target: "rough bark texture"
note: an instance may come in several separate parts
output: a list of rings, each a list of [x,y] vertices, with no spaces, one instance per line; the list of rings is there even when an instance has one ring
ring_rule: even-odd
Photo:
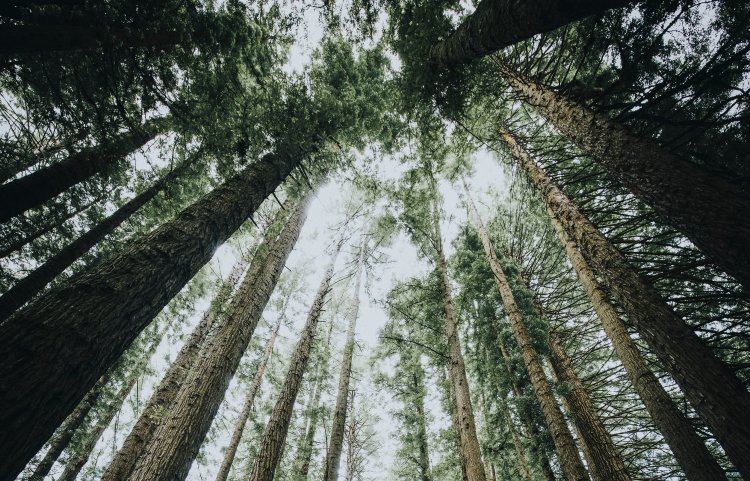
[[[272,354],[275,341],[276,340],[283,316],[279,316],[277,323],[268,341],[257,371],[250,388],[243,403],[243,407],[235,424],[234,430],[215,481],[226,481],[233,463],[238,448],[241,440],[244,429],[254,404],[255,396],[260,388],[267,364]]]
[[[277,239],[273,238],[274,229],[269,229],[264,241],[229,306],[226,313],[212,328],[213,334],[196,361],[196,368],[191,371],[174,400],[168,415],[157,428],[134,469],[129,479],[134,481],[177,480],[185,479],[225,395],[226,390],[240,362],[264,309],[274,290],[288,257],[294,246],[306,217],[308,202],[304,200],[290,217]]]
[[[653,373],[628,333],[627,328],[575,244],[566,233],[552,211],[548,209],[554,227],[578,276],[579,280],[587,293],[607,335],[612,342],[614,349],[624,368],[628,377],[650,415],[656,426],[662,434],[688,479],[692,481],[706,481],[726,479],[724,472],[693,428],[690,422],[674,402]]]
[[[441,66],[452,67],[467,63],[538,34],[550,31],[577,20],[604,12],[609,9],[624,6],[634,0],[483,0],[477,6],[475,11],[446,39],[435,44],[430,50],[430,61]]]
[[[140,127],[123,133],[108,143],[83,150],[49,166],[14,180],[0,186],[0,222],[5,222],[27,210],[41,205],[73,186],[100,173],[105,173],[114,168],[127,156],[160,134],[165,132],[169,124],[169,119],[164,117],[150,120]]]
[[[589,476],[581,460],[573,438],[558,404],[524,322],[523,316],[517,305],[509,284],[496,256],[494,249],[473,203],[469,196],[469,206],[472,212],[472,220],[479,235],[501,296],[504,307],[510,322],[511,329],[519,347],[536,396],[540,403],[544,416],[557,451],[559,460],[567,479],[571,481],[589,481]]]
[[[0,366],[0,423],[4,428],[0,433],[0,480],[13,479],[91,388],[151,320],[212,256],[217,247],[231,235],[279,185],[301,160],[302,153],[294,151],[281,154],[268,154],[152,232],[133,242],[128,249],[74,277],[63,286],[51,289],[0,325],[0,356],[4,361]]]
[[[223,282],[201,320],[192,332],[169,367],[122,445],[102,476],[101,481],[120,481],[128,478],[146,447],[158,425],[163,413],[167,411],[172,404],[181,386],[185,381],[217,318],[245,270],[246,262],[241,260],[236,263],[229,277]]]
[[[603,424],[589,395],[573,368],[572,363],[556,336],[552,334],[550,338],[551,354],[550,359],[553,370],[558,379],[568,384],[569,390],[564,397],[570,407],[569,411],[588,450],[591,458],[590,466],[596,480],[607,481],[628,481],[632,479],[627,470],[620,454]]]
[[[250,478],[251,481],[272,481],[282,454],[295,402],[308,362],[318,323],[330,286],[331,280],[333,276],[336,258],[342,246],[339,242],[333,255],[314,299],[304,328],[290,363],[288,372],[269,420],[262,436]]]
[[[474,415],[463,356],[461,350],[456,315],[454,307],[449,276],[442,243],[437,202],[433,200],[433,243],[435,251],[436,263],[442,279],[441,287],[446,319],[445,327],[448,346],[450,363],[449,372],[453,395],[456,407],[456,422],[458,429],[460,460],[465,469],[465,475],[468,481],[486,481],[486,477],[476,430]]]
[[[347,316],[349,320],[346,339],[342,357],[337,395],[328,449],[324,467],[323,481],[337,481],[340,459],[342,453],[348,406],[351,369],[354,347],[356,325],[359,309],[359,294],[366,253],[366,245],[367,237],[363,236],[358,261],[352,301]]]
[[[105,219],[65,247],[14,285],[0,297],[0,323],[16,310],[24,305],[40,292],[47,285],[93,247],[116,229],[140,208],[152,199],[168,185],[183,169],[179,168],[174,170],[126,203]]]
[[[584,152],[592,156],[604,168],[615,176],[640,199],[652,207],[662,220],[684,234],[708,257],[750,291],[750,222],[750,196],[738,185],[687,160],[666,151],[652,140],[635,135],[622,125],[502,66],[502,74],[511,86]]]
[[[680,387],[689,401],[714,434],[732,462],[745,477],[750,477],[750,419],[746,414],[750,409],[750,395],[728,367],[719,360],[684,321],[673,312],[653,287],[643,280],[612,243],[607,240],[554,184],[511,134],[504,132],[503,137],[511,151],[531,180],[544,196],[549,213],[562,227],[570,238],[575,241],[583,258],[608,284],[613,297],[622,307],[630,320]]]

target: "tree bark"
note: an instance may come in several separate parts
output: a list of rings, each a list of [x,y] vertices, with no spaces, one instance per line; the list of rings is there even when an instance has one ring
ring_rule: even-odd
[[[550,385],[524,322],[523,316],[517,305],[509,284],[501,267],[483,224],[466,188],[472,220],[482,242],[488,262],[492,271],[502,299],[515,338],[520,349],[537,398],[541,404],[542,410],[556,448],[563,471],[568,481],[589,481],[589,476],[581,460],[573,438],[570,432]]]
[[[596,481],[628,481],[632,479],[626,469],[620,453],[613,442],[598,414],[591,398],[573,368],[572,363],[557,337],[553,334],[550,338],[551,354],[550,359],[553,370],[558,379],[566,383],[569,387],[569,391],[564,397],[570,408],[570,413],[583,441],[587,447],[591,458],[591,469]]]
[[[220,286],[210,305],[157,386],[147,404],[122,445],[103,474],[100,481],[121,481],[129,477],[159,424],[162,413],[167,412],[192,368],[199,353],[220,314],[245,270],[246,264],[245,260],[240,260],[235,265],[230,275]]]
[[[604,12],[610,9],[627,5],[634,0],[530,0],[524,1],[502,0],[482,0],[471,15],[463,21],[461,25],[443,41],[438,42],[430,48],[429,58],[432,63],[446,67],[453,67],[468,63],[538,34],[550,31],[583,18]]]
[[[506,81],[547,119],[584,152],[593,157],[600,165],[628,187],[633,194],[652,208],[664,222],[681,232],[711,260],[741,283],[746,291],[750,290],[750,224],[746,221],[750,216],[750,196],[738,185],[685,159],[664,150],[654,141],[634,134],[622,125],[575,102],[501,65],[500,70]]]
[[[227,479],[243,434],[244,429],[254,404],[255,396],[260,388],[267,364],[272,354],[274,345],[276,339],[280,328],[283,315],[280,315],[271,336],[268,341],[265,349],[263,358],[261,360],[249,391],[246,396],[242,410],[236,422],[234,430],[218,473],[216,477],[216,481],[226,481]]]
[[[308,362],[313,341],[316,334],[318,322],[328,293],[334,272],[335,262],[343,242],[338,242],[313,302],[304,328],[292,358],[287,375],[261,440],[250,478],[251,481],[272,481],[282,454],[295,402]]]
[[[110,142],[83,150],[49,166],[14,180],[0,186],[0,222],[5,222],[29,209],[40,206],[71,187],[96,175],[110,171],[128,155],[167,130],[169,123],[168,116],[149,120],[138,128],[120,134]]]
[[[65,247],[18,282],[10,289],[0,297],[0,323],[42,291],[44,287],[73,264],[82,256],[111,233],[139,209],[163,190],[167,185],[184,171],[186,165],[184,164],[166,175],[151,186],[120,207],[108,217]]]
[[[74,277],[63,286],[51,289],[0,325],[0,356],[4,361],[0,366],[0,423],[4,428],[0,433],[0,452],[6,453],[0,461],[0,480],[14,478],[97,381],[151,320],[212,256],[216,248],[232,234],[279,185],[300,162],[306,151],[296,149],[278,153],[268,154],[152,232],[134,241],[128,249]]]
[[[430,466],[426,416],[425,412],[424,399],[425,386],[424,385],[424,373],[421,364],[418,364],[419,372],[419,376],[415,373],[412,378],[413,383],[412,388],[417,395],[413,396],[414,408],[417,414],[417,437],[419,448],[418,462],[420,473],[420,481],[432,481],[432,476],[430,472]],[[415,358],[416,362],[419,363],[419,358]]]
[[[323,476],[323,481],[337,481],[340,459],[342,452],[347,412],[347,402],[349,398],[349,387],[354,346],[356,325],[359,309],[359,295],[364,264],[366,256],[367,236],[363,235],[359,254],[355,281],[352,302],[347,316],[349,320],[346,341],[342,357],[338,389],[328,449],[324,467]]]
[[[441,285],[443,301],[446,317],[446,334],[449,352],[450,364],[449,372],[453,395],[456,403],[459,444],[459,454],[468,481],[486,481],[486,477],[476,430],[473,410],[464,361],[461,349],[456,317],[443,247],[439,222],[439,214],[436,198],[432,202],[433,243],[435,254],[435,260],[442,279]]]
[[[210,341],[200,353],[196,363],[175,398],[168,415],[157,428],[129,478],[134,481],[184,480],[220,406],[230,382],[240,362],[265,307],[273,292],[289,255],[294,247],[307,214],[309,199],[302,201],[292,214],[276,240],[274,228],[268,230],[264,241],[230,304],[226,314],[212,328],[214,333]]]
[[[633,268],[609,240],[590,223],[535,162],[511,134],[503,131],[503,138],[520,165],[543,195],[549,214],[570,239],[575,242],[582,257],[608,284],[614,298],[622,307],[630,320],[683,391],[687,399],[712,431],[732,462],[744,477],[750,478],[750,421],[746,415],[750,410],[750,395],[729,368],[719,360],[686,323],[671,310],[663,299]]]

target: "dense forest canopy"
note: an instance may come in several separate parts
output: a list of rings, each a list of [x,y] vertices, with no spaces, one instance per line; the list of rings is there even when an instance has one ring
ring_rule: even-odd
[[[5,0],[0,7],[0,455],[0,481],[311,480],[527,481],[750,480],[750,2],[734,0],[477,0],[359,0],[312,3],[271,0]]]

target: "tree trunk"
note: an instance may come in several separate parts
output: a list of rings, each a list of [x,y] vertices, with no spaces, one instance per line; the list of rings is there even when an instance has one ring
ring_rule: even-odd
[[[509,133],[503,131],[503,138],[526,173],[543,195],[550,215],[577,245],[583,259],[602,276],[608,284],[615,299],[622,307],[631,321],[685,394],[687,399],[712,431],[732,462],[744,477],[750,478],[750,421],[746,414],[750,409],[750,395],[728,367],[720,361],[684,321],[673,312],[652,286],[646,283],[614,246],[588,221]]]
[[[430,471],[430,467],[428,443],[427,432],[427,426],[424,402],[424,375],[421,365],[419,365],[421,376],[419,377],[415,374],[413,378],[414,383],[413,387],[415,392],[420,393],[414,399],[414,407],[417,414],[418,425],[417,426],[417,437],[419,445],[418,461],[420,472],[420,481],[432,481],[432,477]],[[418,357],[415,361],[419,362]]]
[[[610,9],[627,5],[634,0],[529,0],[521,2],[510,0],[481,0],[471,15],[466,18],[459,27],[444,40],[437,43],[431,47],[429,56],[432,63],[446,67],[455,67],[485,56],[538,34],[550,31],[586,17],[602,13]]]
[[[336,247],[313,302],[304,328],[290,363],[289,369],[270,418],[261,439],[250,479],[252,481],[272,481],[282,454],[295,402],[308,362],[313,341],[316,334],[318,322],[329,290],[337,256],[343,243],[339,242]]]
[[[63,286],[51,289],[0,325],[0,359],[0,408],[0,452],[6,453],[0,460],[0,480],[13,478],[42,446],[96,382],[151,320],[212,256],[217,247],[231,235],[279,185],[300,162],[304,151],[298,149],[280,154],[268,154],[184,210],[170,221],[132,243],[130,248],[74,277]]]
[[[585,153],[591,156],[605,169],[621,181],[634,195],[653,208],[663,221],[686,235],[703,253],[723,270],[735,278],[750,292],[750,222],[750,196],[738,185],[685,159],[666,151],[652,140],[635,135],[622,125],[575,102],[501,65],[501,72],[508,83]]]
[[[187,164],[183,164],[123,205],[108,217],[65,247],[18,282],[10,289],[0,297],[0,323],[42,291],[44,287],[73,264],[83,255],[100,242],[124,222],[140,208],[156,196],[160,192],[185,169]]]
[[[86,50],[92,50],[100,48],[111,48],[119,46],[130,47],[162,47],[178,44],[181,40],[180,34],[175,31],[143,31],[105,26],[22,25],[16,24],[7,24],[0,26],[0,56],[8,58],[28,54],[67,51]]]
[[[354,346],[356,325],[359,309],[359,296],[367,246],[367,236],[363,234],[359,255],[353,293],[352,302],[347,316],[349,320],[346,341],[343,352],[340,372],[339,383],[328,449],[324,467],[323,476],[323,481],[336,481],[338,477],[339,466],[343,445],[347,411],[347,402],[349,398],[349,387]]]
[[[474,416],[464,361],[461,349],[457,324],[457,319],[454,308],[449,277],[445,260],[439,223],[439,214],[436,198],[432,200],[433,229],[433,243],[435,251],[436,263],[442,279],[441,287],[446,319],[446,334],[449,352],[450,364],[449,371],[453,395],[456,403],[460,458],[468,481],[487,481],[476,431]]]
[[[445,374],[448,384],[450,399],[450,414],[451,420],[456,437],[456,447],[460,457],[461,451],[461,442],[460,435],[461,427],[459,419],[459,415],[457,407],[457,403],[450,372],[450,368],[447,368]],[[465,463],[460,458],[459,462],[462,476],[462,481],[468,481],[468,477]]]
[[[246,263],[243,259],[235,264],[229,277],[221,285],[208,308],[155,389],[147,404],[122,445],[102,476],[101,481],[121,481],[129,477],[157,427],[162,413],[168,410],[191,369],[215,322],[245,270]]]
[[[687,477],[692,481],[708,481],[726,479],[725,473],[708,450],[702,439],[697,435],[690,422],[674,402],[653,373],[628,333],[627,328],[575,244],[568,236],[551,209],[547,209],[554,227],[578,276],[579,280],[587,293],[607,335],[610,339],[627,375],[659,431],[661,432]]]
[[[166,116],[150,120],[138,128],[121,133],[115,139],[102,145],[85,149],[49,166],[14,180],[0,186],[0,222],[5,222],[29,209],[40,206],[71,187],[92,177],[97,174],[105,173],[113,169],[128,155],[167,130],[170,121]]]
[[[558,379],[566,383],[569,387],[569,391],[564,397],[570,408],[570,413],[590,454],[591,460],[590,465],[595,479],[599,481],[628,481],[632,479],[626,469],[620,453],[615,446],[609,434],[604,426],[588,393],[572,367],[572,363],[555,334],[550,337],[551,354],[550,359],[553,371]]]
[[[349,400],[347,405],[352,411],[349,416],[349,420],[347,436],[347,446],[346,471],[344,481],[354,481],[354,478],[357,473],[357,456],[355,443],[357,443],[357,430],[354,409],[355,390],[352,390],[349,396]],[[338,477],[330,478],[330,479],[337,481]]]
[[[275,238],[277,229],[269,228],[261,246],[227,310],[227,314],[219,319],[212,328],[213,334],[210,341],[200,353],[195,365],[174,399],[169,414],[158,426],[128,479],[136,481],[153,481],[162,479],[179,480],[185,479],[216,414],[266,305],[274,290],[288,257],[296,242],[307,214],[309,199],[302,201],[289,218],[280,234]]]
[[[216,477],[216,481],[226,481],[228,476],[241,440],[247,420],[253,407],[256,394],[260,388],[267,364],[272,354],[275,341],[284,315],[280,315],[276,325],[268,342],[249,391],[246,396],[242,410],[236,422],[234,430],[218,473]]]
[[[515,338],[520,349],[537,398],[540,403],[564,472],[568,481],[588,481],[589,477],[580,457],[563,415],[558,405],[528,331],[524,323],[523,316],[516,303],[511,289],[499,263],[488,235],[470,197],[468,205],[472,212],[472,220],[481,240],[503,302]],[[466,188],[467,197],[470,194]]]

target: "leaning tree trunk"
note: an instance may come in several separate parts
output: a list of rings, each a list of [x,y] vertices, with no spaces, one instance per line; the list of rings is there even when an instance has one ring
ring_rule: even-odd
[[[338,242],[313,302],[304,328],[290,363],[287,375],[259,445],[250,479],[252,481],[272,481],[282,454],[295,402],[308,362],[312,345],[316,334],[318,322],[328,293],[331,287],[331,282],[334,272],[335,262],[343,242]]]
[[[44,287],[73,264],[83,255],[116,229],[140,208],[152,199],[184,170],[187,164],[183,164],[126,203],[105,219],[61,250],[18,282],[0,297],[0,323],[42,291]]]
[[[459,27],[445,39],[432,46],[429,54],[430,62],[445,67],[455,67],[495,52],[509,46],[538,34],[550,31],[580,19],[605,12],[610,9],[627,5],[634,0],[537,0],[515,1],[511,0],[482,0],[477,6],[475,11],[463,21]]]
[[[697,435],[690,422],[674,402],[653,373],[628,333],[627,328],[575,244],[568,236],[552,211],[548,209],[554,227],[578,276],[579,280],[587,293],[607,335],[610,339],[632,385],[688,478],[692,481],[708,481],[726,479],[724,471],[710,453],[702,439]]]
[[[147,404],[120,448],[101,477],[101,481],[119,481],[127,479],[133,471],[136,463],[143,453],[159,423],[163,412],[167,412],[188,375],[216,320],[220,315],[245,270],[246,263],[244,259],[237,262],[228,278],[221,284],[210,305],[157,386]]]
[[[472,220],[484,247],[485,253],[503,302],[513,334],[520,349],[537,398],[541,405],[543,413],[558,454],[563,471],[568,481],[589,481],[589,476],[581,460],[573,438],[570,432],[550,385],[523,319],[523,315],[517,305],[509,284],[501,267],[484,226],[466,188],[468,203],[472,213]]]
[[[216,477],[216,481],[226,481],[233,463],[238,448],[248,419],[253,407],[256,394],[260,388],[265,370],[272,354],[275,341],[284,315],[280,314],[277,323],[267,343],[263,357],[260,362],[251,386],[246,396],[243,407],[236,422],[234,430],[218,473]]]
[[[275,228],[270,228],[243,281],[233,298],[225,314],[212,328],[213,333],[211,340],[201,352],[196,363],[175,398],[168,415],[157,428],[134,469],[129,479],[135,481],[153,481],[162,479],[179,480],[185,479],[225,395],[226,390],[240,362],[265,307],[273,292],[306,218],[309,201],[305,198],[293,212],[277,239]]]
[[[5,222],[29,209],[40,206],[71,187],[96,175],[113,170],[125,157],[166,131],[169,125],[168,116],[149,120],[141,126],[120,134],[114,139],[101,145],[85,149],[49,166],[7,183],[0,186],[0,222]]]
[[[0,358],[4,361],[0,366],[0,440],[0,481],[15,477],[96,382],[154,317],[212,256],[217,247],[233,233],[279,185],[300,162],[304,152],[297,149],[280,153],[268,154],[184,210],[170,221],[132,243],[128,249],[70,279],[65,285],[51,289],[0,325]]]
[[[452,391],[456,406],[459,443],[459,455],[468,481],[486,481],[486,475],[479,445],[465,366],[460,344],[456,314],[454,308],[447,268],[442,242],[437,201],[433,199],[432,204],[433,242],[437,267],[441,277],[441,287],[446,320],[445,327],[449,353],[450,365],[449,371]]]
[[[735,183],[665,150],[652,140],[634,134],[622,125],[575,102],[501,65],[501,72],[508,83],[576,145],[627,186],[634,195],[653,208],[663,221],[681,232],[723,270],[738,280],[750,292],[750,222],[750,195]]]
[[[672,311],[658,292],[639,275],[610,241],[604,237],[551,180],[510,133],[503,131],[503,138],[525,172],[544,197],[550,215],[570,239],[576,242],[580,253],[585,262],[597,271],[608,284],[615,300],[620,304],[630,320],[678,384],[693,407],[712,431],[732,462],[744,477],[750,478],[750,419],[746,415],[750,410],[750,394],[727,366],[719,360],[687,324]]]
[[[572,363],[557,337],[553,334],[550,338],[551,354],[549,358],[556,376],[559,380],[564,382],[570,387],[564,398],[570,408],[570,413],[583,441],[587,447],[591,461],[592,474],[596,480],[605,481],[615,480],[628,481],[632,479],[626,469],[620,453],[615,446],[609,434],[604,426],[588,393],[572,367]]]
[[[356,325],[359,309],[359,294],[366,255],[367,236],[363,235],[359,254],[353,293],[352,302],[347,316],[349,320],[347,335],[342,358],[337,396],[328,449],[323,472],[323,481],[337,481],[340,459],[342,453],[347,412],[347,402],[349,398],[349,388],[354,347]]]

